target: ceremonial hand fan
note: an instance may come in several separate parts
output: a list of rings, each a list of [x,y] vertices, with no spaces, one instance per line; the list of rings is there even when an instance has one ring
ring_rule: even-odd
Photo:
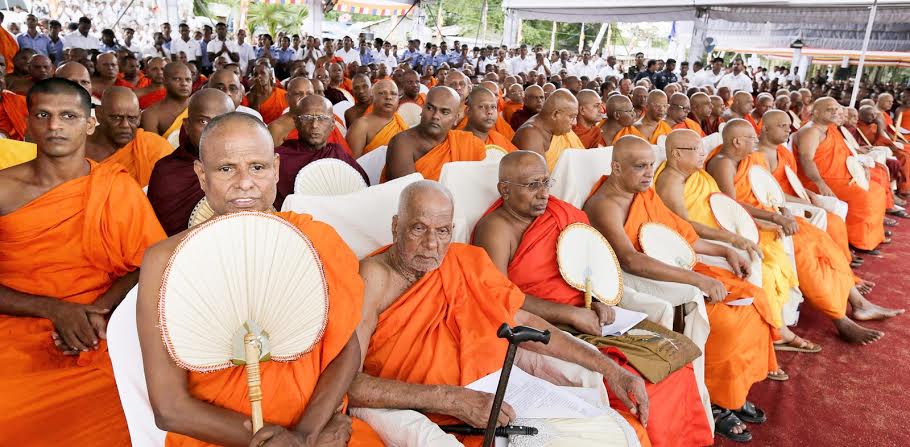
[[[789,166],[785,165],[784,167],[784,171],[789,183],[794,190],[797,196],[806,201],[810,201],[810,198],[806,190],[802,184],[798,176]]]
[[[709,196],[709,205],[716,221],[721,228],[745,238],[754,243],[759,243],[759,230],[754,220],[742,205],[730,197],[717,191]]]
[[[882,165],[886,165],[887,159],[891,153],[891,150],[888,148],[880,146],[876,146],[867,154],[872,158],[874,162]]]
[[[752,192],[760,203],[777,211],[779,207],[783,206],[785,202],[785,195],[783,191],[772,174],[762,167],[756,165],[751,167],[748,174]]]
[[[241,212],[218,217],[200,225],[189,232],[173,253],[163,275],[158,305],[159,321],[163,341],[170,356],[179,367],[195,372],[210,372],[246,364],[254,432],[262,427],[262,419],[259,362],[271,360],[281,362],[293,361],[311,350],[322,337],[327,323],[328,303],[327,286],[320,259],[307,237],[294,226],[274,215],[255,212]]]
[[[862,163],[858,157],[848,157],[846,160],[846,167],[852,178],[854,183],[865,191],[869,191],[869,180],[866,174],[866,170]]]
[[[585,292],[585,306],[590,309],[592,295],[604,304],[615,305],[621,301],[623,293],[621,270],[616,256],[608,242],[597,230],[590,226],[582,223],[574,223],[569,225],[560,233],[557,244],[557,260],[561,276],[571,287]]]
[[[851,133],[845,127],[841,126],[840,130],[847,144],[848,148],[853,155],[857,155],[857,149],[859,148],[859,144]]]
[[[497,161],[501,160],[504,156],[508,154],[508,151],[500,146],[493,144],[489,144],[485,146],[486,155],[483,161]]]
[[[639,234],[639,242],[645,254],[666,264],[689,270],[693,268],[697,260],[696,255],[689,242],[673,229],[659,223],[652,222],[642,225]]]
[[[206,198],[204,196],[194,208],[189,218],[188,224],[188,228],[192,228],[208,220],[214,216],[214,211],[209,204]],[[275,211],[274,207],[270,207],[270,213]]]
[[[408,102],[400,105],[397,112],[409,127],[414,127],[420,123],[420,118],[422,111],[422,106],[412,102]]]
[[[294,194],[322,196],[331,195],[342,195],[352,193],[364,189],[368,186],[359,172],[342,160],[333,158],[327,158],[314,161],[301,168],[296,177],[294,187]]]

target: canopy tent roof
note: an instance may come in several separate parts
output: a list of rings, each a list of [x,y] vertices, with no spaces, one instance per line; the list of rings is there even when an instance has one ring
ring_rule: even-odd
[[[861,51],[821,49],[817,48],[803,48],[801,54],[812,58],[811,62],[815,65],[841,65],[846,56],[850,65],[858,65]],[[888,66],[904,68],[910,68],[910,52],[866,51],[865,66]],[[763,48],[741,47],[719,47],[714,50],[746,54],[758,54],[774,59],[789,61],[792,59],[793,49],[789,48]]]

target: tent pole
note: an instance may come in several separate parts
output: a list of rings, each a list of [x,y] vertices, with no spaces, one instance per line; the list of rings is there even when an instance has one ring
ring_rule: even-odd
[[[557,27],[557,22],[553,20],[552,25],[551,37],[549,51],[551,53],[553,52],[555,48],[555,44]]]
[[[482,35],[482,43],[485,45],[486,41],[488,22],[488,1],[484,0],[483,4],[482,19],[482,26],[483,30]],[[477,44],[475,41],[475,47]]]
[[[584,48],[585,30],[585,24],[583,21],[581,24],[581,28],[579,36],[579,40],[578,53],[580,55]]]
[[[855,107],[858,96],[865,62],[865,58],[868,47],[877,8],[877,0],[873,0],[869,15],[868,21],[856,75],[854,82],[850,103],[850,107]]]

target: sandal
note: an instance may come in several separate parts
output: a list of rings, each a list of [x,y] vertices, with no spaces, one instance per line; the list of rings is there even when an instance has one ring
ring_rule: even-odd
[[[852,247],[852,249],[856,252],[860,254],[871,256],[878,256],[882,253],[880,251],[876,249],[868,250]]]
[[[890,210],[886,211],[887,214],[893,216],[905,219],[910,218],[910,213],[908,213],[904,210],[900,210],[894,209],[895,210]]]
[[[789,380],[789,376],[786,372],[781,369],[777,369],[779,370],[772,372],[768,372],[767,379],[774,381],[785,381]]]
[[[783,351],[805,353],[819,353],[823,349],[820,345],[804,339],[798,336],[796,336],[789,341],[777,342],[774,343],[774,349],[777,351]]]
[[[767,416],[764,411],[755,406],[752,402],[746,401],[742,408],[733,411],[734,415],[744,422],[755,424],[761,424],[767,421]]]
[[[884,226],[889,227],[894,227],[898,226],[898,222],[894,219],[889,218],[885,217],[883,221]]]
[[[741,420],[732,411],[715,406],[712,406],[712,413],[715,420],[715,433],[734,441],[744,443],[752,441],[752,434]],[[740,433],[735,433],[731,430],[740,425],[746,429]]]

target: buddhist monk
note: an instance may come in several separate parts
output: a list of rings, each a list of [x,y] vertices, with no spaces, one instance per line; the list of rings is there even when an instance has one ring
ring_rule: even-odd
[[[469,132],[453,130],[461,103],[460,97],[456,91],[448,87],[439,86],[431,89],[427,95],[427,101],[422,111],[420,124],[397,134],[389,142],[386,156],[385,179],[390,180],[417,172],[421,173],[425,179],[438,180],[444,164],[453,161],[480,161],[485,157],[484,142]]]
[[[510,139],[496,130],[495,125],[498,119],[497,106],[496,107],[497,100],[495,94],[484,87],[475,87],[468,96],[466,103],[467,105],[466,113],[467,123],[463,130],[473,133],[478,138],[485,142],[486,145],[494,145],[500,147],[508,152],[513,152],[517,149]]]
[[[676,93],[669,97],[669,107],[665,121],[670,125],[672,129],[688,129],[693,131],[701,137],[707,136],[698,121],[693,120],[688,117],[694,106],[694,100],[690,102],[690,98],[682,93]],[[705,113],[710,105],[707,95],[701,93],[698,97],[699,105],[701,109],[700,112]],[[692,98],[695,99],[695,94]]]
[[[726,144],[708,164],[707,168],[722,192],[736,198],[754,218],[777,223],[788,234],[792,234],[800,290],[810,305],[820,311],[833,322],[841,338],[851,343],[868,344],[880,338],[884,333],[861,327],[845,315],[848,300],[858,309],[864,310],[857,315],[857,319],[888,318],[900,312],[879,308],[868,302],[854,287],[854,278],[847,259],[828,235],[801,217],[794,217],[785,206],[778,211],[763,205],[753,193],[749,179],[749,170],[754,166],[768,169],[763,152],[754,150],[754,145],[741,145],[734,142],[755,135],[749,122],[734,120],[727,123],[723,133],[726,140],[730,140],[734,144]],[[797,339],[788,342],[788,331],[782,330],[785,345],[799,349],[811,349],[811,344]]]
[[[140,108],[144,110],[149,108],[153,105],[162,100],[168,95],[165,86],[164,70],[168,62],[163,58],[156,57],[149,60],[146,64],[145,73],[150,82],[146,87],[141,88],[134,90],[139,100]]]
[[[501,368],[507,342],[496,337],[496,330],[502,323],[525,325],[552,332],[549,344],[525,343],[523,349],[569,361],[603,374],[607,386],[643,425],[648,424],[649,404],[643,381],[597,351],[588,349],[542,319],[521,309],[525,296],[504,274],[500,273],[482,248],[452,242],[453,204],[450,192],[436,182],[420,181],[407,186],[401,193],[398,212],[392,221],[393,243],[379,253],[362,260],[360,270],[365,286],[363,319],[357,331],[364,360],[362,372],[357,375],[349,391],[352,406],[371,408],[407,408],[429,413],[432,421],[441,425],[462,422],[475,427],[485,427],[493,395],[463,387]],[[502,426],[514,418],[514,410],[505,402],[497,420]],[[464,440],[468,446],[479,446],[480,440],[475,437]],[[427,103],[432,104],[432,89]]]
[[[390,80],[381,80],[372,86],[371,100],[372,110],[352,124],[345,138],[355,158],[382,146],[387,146],[393,137],[399,133],[410,128],[404,120],[397,112],[399,101],[399,94],[396,84]],[[357,89],[357,82],[363,82],[366,76],[360,75],[355,80],[355,92]]]
[[[5,73],[0,73],[0,132],[6,138],[22,141],[26,138],[28,110],[25,96],[20,95],[6,89]]]
[[[666,117],[669,107],[667,96],[663,91],[657,90],[653,90],[648,95],[645,106],[645,111],[642,117],[636,121],[634,125],[627,127],[618,132],[614,139],[627,135],[633,135],[641,137],[653,144],[657,144],[658,138],[663,135],[667,135],[672,129],[664,120]]]
[[[400,104],[411,102],[422,106],[426,101],[426,95],[420,92],[420,87],[419,76],[414,70],[408,69],[404,71],[396,82],[401,93]]]
[[[0,27],[0,54],[4,59],[6,61],[11,61],[19,48],[16,37],[8,31],[7,32],[6,27]],[[14,69],[11,63],[8,62],[6,66],[3,67],[4,74],[12,74]],[[1,12],[0,15],[0,24],[2,24],[4,18]]]
[[[307,236],[320,259],[328,286],[329,309],[325,334],[312,350],[292,362],[267,362],[260,366],[263,376],[274,380],[262,380],[263,409],[266,425],[254,434],[250,428],[246,374],[236,368],[207,373],[188,372],[175,364],[164,346],[158,322],[158,303],[163,273],[172,254],[188,232],[182,232],[149,248],[143,264],[137,308],[137,323],[150,400],[158,427],[169,432],[164,444],[181,446],[282,444],[287,443],[342,446],[360,437],[372,438],[377,446],[375,435],[365,424],[353,421],[338,411],[344,394],[359,365],[359,346],[355,331],[361,312],[363,287],[357,276],[356,258],[336,233],[328,226],[314,221],[310,216],[291,213],[276,213]],[[275,198],[280,162],[271,144],[270,134],[262,122],[246,114],[234,112],[214,118],[204,129],[199,142],[199,160],[195,162],[195,170],[207,201],[217,215],[243,211],[268,211]],[[226,166],[233,167],[232,175],[224,175]]]
[[[726,105],[721,97],[714,95],[710,95],[709,98],[711,105],[711,113],[708,119],[701,123],[702,127],[706,134],[711,134],[720,131],[720,124],[724,122],[723,116],[726,110]]]
[[[192,211],[204,196],[193,166],[199,155],[199,141],[203,128],[216,117],[234,111],[232,102],[229,97],[216,89],[209,88],[201,90],[192,96],[188,108],[188,116],[183,121],[180,136],[180,145],[170,154],[160,159],[155,165],[150,176],[148,186],[148,199],[152,206],[158,219],[168,236],[172,236],[187,229]]]
[[[497,98],[497,106],[496,121],[493,128],[495,130],[509,140],[511,140],[514,135],[515,131],[511,126],[499,112],[504,105],[500,92],[498,84],[492,81],[484,81],[480,83],[480,85],[493,93]],[[462,121],[462,125],[458,128],[463,128],[467,123],[467,119],[466,116]]]
[[[7,74],[7,79],[9,84],[14,86],[22,82],[28,82],[30,79],[28,64],[31,58],[38,53],[33,48],[20,48],[11,59],[13,68],[12,73]]]
[[[314,161],[327,158],[339,159],[347,163],[359,173],[368,186],[369,178],[360,166],[341,145],[328,141],[334,127],[333,114],[331,102],[322,96],[310,95],[299,99],[296,107],[295,126],[298,133],[298,138],[286,140],[283,144],[275,149],[281,160],[275,205],[275,209],[281,209],[284,199],[294,191],[294,185],[297,175],[301,168]],[[396,102],[398,96],[395,92],[392,96]],[[391,80],[382,81],[393,84]]]
[[[219,90],[228,95],[234,104],[236,111],[248,114],[262,120],[261,114],[255,110],[243,105],[244,95],[245,90],[236,71],[228,68],[215,70],[209,78],[206,88],[213,88]]]
[[[691,225],[668,209],[651,187],[655,161],[654,151],[648,142],[636,136],[625,136],[615,143],[610,175],[601,180],[585,204],[583,209],[592,223],[609,241],[624,271],[653,280],[683,283],[697,287],[704,293],[711,330],[705,348],[705,380],[713,406],[712,410],[717,434],[742,442],[750,440],[751,434],[743,422],[762,423],[767,419],[766,413],[746,400],[749,390],[754,383],[764,380],[769,372],[779,369],[771,342],[777,334],[771,321],[769,304],[763,291],[742,279],[748,274],[749,265],[734,249],[712,243],[698,237]],[[661,223],[680,233],[698,254],[725,258],[734,272],[696,262],[694,271],[666,264],[644,254],[639,243],[639,232],[644,223]],[[745,297],[752,298],[752,303],[742,306],[730,306],[725,303]]]
[[[286,95],[286,91],[275,85],[274,74],[271,68],[267,65],[263,64],[259,64],[254,68],[251,79],[251,87],[246,97],[250,107],[258,111],[262,115],[264,123],[269,124],[280,117],[288,106]]]
[[[630,97],[634,108],[636,112],[636,120],[644,116],[649,93],[648,88],[643,86],[637,85],[632,91]]]
[[[605,147],[607,145],[601,132],[600,123],[602,120],[602,113],[603,103],[600,96],[593,90],[586,89],[581,91],[576,95],[579,105],[577,121],[572,131],[579,137],[585,148]]]
[[[848,203],[848,210],[846,222],[850,244],[860,251],[877,253],[876,247],[885,240],[883,222],[886,206],[886,194],[877,183],[871,182],[868,192],[854,184],[846,165],[846,158],[852,155],[843,137],[832,121],[840,106],[833,98],[825,97],[817,100],[814,105],[811,122],[804,125],[797,133],[793,144],[793,148],[798,157],[799,176],[805,187],[825,196],[832,196]]]
[[[511,118],[515,112],[523,108],[524,95],[524,91],[521,86],[521,85],[513,83],[514,84],[507,84],[505,102],[501,112],[505,121],[511,125]]]
[[[121,80],[118,77],[120,70],[117,58],[115,53],[103,53],[97,57],[95,65],[95,75],[92,80],[93,94],[96,97],[101,98],[107,89],[114,86],[120,86],[129,88],[133,88],[129,83]]]
[[[610,349],[610,337],[602,337],[601,327],[612,322],[614,315],[612,307],[597,301],[593,301],[591,309],[585,308],[584,293],[568,285],[562,277],[556,260],[557,242],[562,230],[572,223],[588,223],[587,215],[572,205],[550,196],[548,192],[552,183],[543,157],[531,151],[520,151],[503,158],[500,164],[499,192],[501,197],[479,221],[474,231],[473,243],[485,249],[496,267],[526,294],[522,309],[541,317],[553,324],[567,324],[586,335],[584,339],[601,348],[608,356],[616,352]],[[714,441],[699,394],[692,365],[687,365],[655,384],[645,382],[650,399],[650,413],[647,431],[652,445],[709,445]],[[638,374],[630,365],[626,367],[631,372]]]
[[[578,114],[578,102],[568,89],[559,89],[547,98],[540,112],[529,120],[517,130],[512,142],[517,148],[534,151],[545,157],[549,170],[553,170],[561,154],[567,149],[571,148],[584,149],[584,145],[574,133],[572,128]]]
[[[545,100],[545,96],[542,87],[535,85],[531,85],[524,90],[522,107],[512,113],[509,123],[510,127],[517,131],[527,120],[541,111]]]
[[[602,136],[605,142],[611,146],[620,138],[625,134],[624,130],[633,126],[637,119],[637,113],[630,99],[624,95],[613,95],[607,101],[605,107],[606,111],[605,118],[600,126]]]
[[[354,75],[352,82],[352,94],[354,98],[354,105],[344,112],[344,118],[348,129],[365,114],[372,110],[372,85],[369,76],[364,74]]]
[[[760,136],[762,128],[762,118],[765,113],[772,108],[775,99],[768,93],[760,93],[754,102],[754,106],[751,112],[743,117],[752,125],[755,130],[757,135]]]
[[[91,95],[92,87],[91,76],[86,68],[81,64],[77,62],[66,62],[58,67],[54,73],[54,77],[67,79],[78,84],[88,91]]]
[[[872,146],[881,146],[889,148],[898,161],[900,175],[897,182],[897,190],[900,195],[907,195],[910,191],[910,157],[904,147],[903,143],[893,141],[887,130],[887,125],[884,119],[885,114],[879,113],[875,106],[861,106],[858,112],[856,125],[858,141],[861,145]],[[892,189],[888,185],[888,190]]]
[[[153,168],[158,160],[172,152],[173,148],[165,139],[155,133],[139,129],[140,113],[137,99],[133,91],[125,87],[109,87],[102,98],[102,104],[95,109],[98,126],[97,130],[87,138],[85,146],[85,157],[103,164],[116,163],[124,167],[143,188],[147,185]]]
[[[4,425],[3,443],[13,445],[85,445],[130,446],[130,439],[107,350],[106,333],[107,317],[135,285],[145,249],[165,237],[137,182],[118,164],[99,164],[85,158],[85,140],[95,129],[90,94],[78,84],[58,77],[37,82],[29,93],[28,129],[37,147],[37,158],[0,172],[0,254],[0,331],[8,336],[0,348],[0,386],[5,392],[0,408],[0,420]]]
[[[52,62],[48,56],[41,54],[35,54],[28,59],[27,68],[28,75],[24,78],[20,78],[13,82],[8,86],[9,90],[21,95],[25,95],[34,83],[41,80],[46,79],[52,76],[54,72],[54,67]]]
[[[733,96],[731,105],[725,112],[723,117],[726,122],[737,118],[749,121],[746,117],[752,113],[754,109],[754,99],[750,93],[743,91],[738,91]]]
[[[192,93],[192,75],[187,66],[179,62],[171,62],[164,68],[164,83],[166,94],[163,99],[142,112],[141,127],[148,132],[157,133],[166,139],[174,132],[178,132],[182,123],[182,119],[186,117],[189,98]]]

